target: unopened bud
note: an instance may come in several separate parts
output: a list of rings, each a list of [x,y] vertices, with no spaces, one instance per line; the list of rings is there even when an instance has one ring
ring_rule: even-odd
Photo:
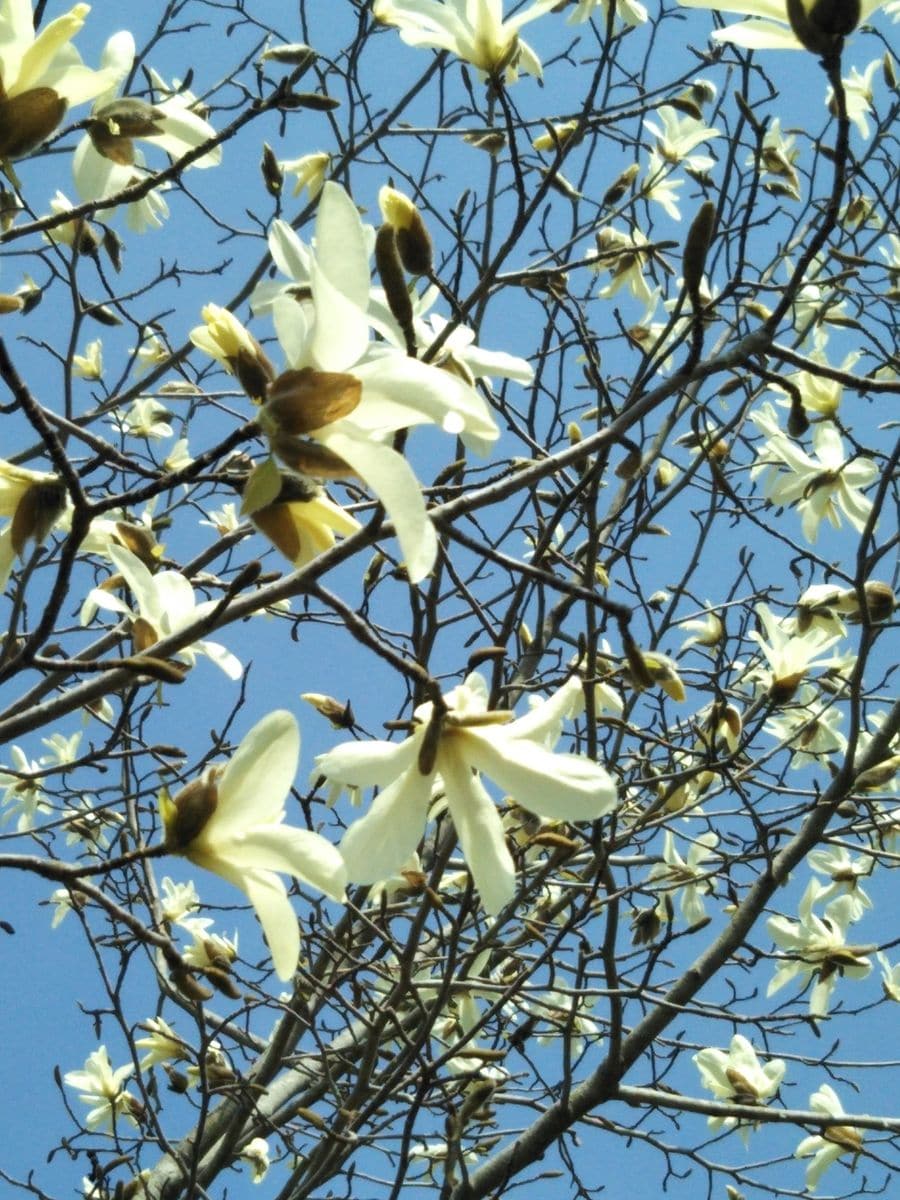
[[[686,239],[684,248],[682,270],[685,287],[692,299],[698,298],[707,256],[713,237],[716,214],[716,205],[711,201],[704,201],[690,226]]]
[[[897,603],[894,592],[888,584],[881,581],[871,580],[864,584],[865,601],[869,621],[876,624],[891,619]],[[840,612],[846,614],[850,622],[857,623],[863,621],[863,613],[857,589],[848,589],[837,594],[835,608]]]
[[[602,206],[607,207],[618,203],[625,195],[633,183],[640,170],[639,164],[635,163],[626,168],[617,178],[604,195],[602,199]]]
[[[282,190],[283,182],[283,173],[276,156],[270,145],[264,142],[260,168],[267,191],[274,197],[279,196]]]
[[[375,260],[378,273],[391,312],[399,324],[407,343],[407,349],[415,351],[416,341],[413,325],[413,308],[400,256],[395,226],[385,222],[377,231],[375,246]]]
[[[384,186],[379,193],[379,204],[385,221],[394,228],[399,256],[404,267],[410,274],[429,276],[433,273],[433,260],[431,239],[420,213],[413,201],[392,187]]]
[[[349,701],[342,703],[331,696],[315,693],[302,693],[300,698],[309,704],[321,715],[327,718],[331,723],[333,727],[348,730],[353,729],[355,725],[355,718]]]

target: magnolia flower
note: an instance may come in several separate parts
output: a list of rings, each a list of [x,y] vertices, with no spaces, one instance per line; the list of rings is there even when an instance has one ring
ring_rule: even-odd
[[[22,556],[29,540],[33,540],[37,546],[42,543],[65,508],[66,490],[63,482],[57,475],[34,471],[0,460],[0,517],[9,517],[11,522],[0,530],[0,588],[5,587],[11,573],[15,557]]]
[[[796,977],[806,982],[816,979],[810,995],[809,1010],[811,1017],[827,1016],[830,997],[840,975],[856,979],[867,977],[871,969],[871,962],[860,950],[846,944],[846,931],[858,909],[858,903],[852,895],[842,895],[828,904],[821,918],[812,911],[813,905],[827,889],[813,878],[799,903],[799,922],[778,915],[767,921],[767,928],[775,944],[788,953],[767,988],[768,997]]]
[[[163,461],[162,465],[165,471],[174,472],[180,470],[188,466],[194,461],[189,452],[189,445],[187,437],[177,439]],[[188,485],[183,485],[186,491]]]
[[[768,184],[768,191],[776,187],[795,199],[800,199],[800,180],[794,165],[800,154],[800,150],[796,145],[796,137],[792,134],[784,135],[781,130],[781,120],[777,116],[769,124],[764,135],[759,162],[759,170],[777,177],[777,185]],[[757,161],[755,155],[751,153],[745,161],[748,166],[752,165]]]
[[[533,0],[529,6],[504,21],[502,0],[376,0],[372,11],[375,19],[398,28],[403,41],[410,45],[446,50],[475,66],[482,75],[494,76],[504,71],[508,82],[516,80],[518,68],[539,79],[542,74],[540,61],[532,49],[517,35],[522,27],[553,9],[559,0]]]
[[[867,118],[871,111],[873,96],[872,84],[875,76],[882,66],[882,58],[876,58],[870,62],[861,74],[855,66],[851,67],[850,76],[842,79],[845,91],[847,116],[856,126],[862,138],[867,140],[869,136],[869,127]],[[825,102],[831,111],[835,112],[835,106],[833,89],[829,87]]]
[[[212,302],[201,309],[203,324],[192,329],[189,336],[192,343],[216,360],[231,374],[236,376],[249,397],[257,403],[262,403],[269,385],[275,377],[275,370],[260,344],[231,312]]]
[[[39,813],[50,812],[50,807],[46,802],[39,781],[42,768],[40,762],[29,760],[24,751],[17,745],[12,745],[9,750],[13,766],[9,769],[0,769],[0,788],[4,789],[0,805],[4,810],[0,819],[0,825],[4,825],[13,818],[17,818],[17,831],[24,832],[31,830]]]
[[[699,1070],[702,1084],[714,1097],[727,1103],[746,1105],[764,1104],[777,1094],[786,1069],[785,1061],[774,1058],[761,1067],[755,1049],[743,1035],[733,1036],[728,1052],[715,1048],[703,1049],[693,1056],[693,1061]],[[738,1126],[743,1142],[748,1143],[751,1126],[735,1117],[709,1116],[708,1125],[712,1130],[729,1129]]]
[[[103,369],[102,348],[102,343],[100,339],[95,339],[87,344],[84,355],[72,354],[72,360],[73,375],[90,380],[99,380],[102,376]]]
[[[135,139],[158,147],[175,160],[216,136],[211,125],[191,109],[197,99],[189,92],[172,92],[153,105],[128,97],[117,99],[117,85],[131,72],[135,51],[134,39],[129,31],[120,31],[107,40],[100,62],[114,83],[94,104],[86,135],[76,148],[73,158],[73,171],[77,190],[83,199],[104,199],[139,181],[146,173],[143,154],[134,144]],[[128,204],[128,225],[137,232],[160,226],[170,210],[159,192],[151,192],[148,196]],[[211,167],[221,162],[221,148],[217,146],[190,164],[199,168]]]
[[[145,1030],[148,1036],[135,1039],[135,1046],[147,1051],[140,1062],[141,1069],[145,1070],[160,1063],[184,1059],[189,1056],[189,1048],[164,1018],[148,1018],[139,1028]]]
[[[657,202],[671,218],[677,221],[681,219],[677,193],[685,181],[671,178],[672,167],[654,150],[650,154],[647,166],[646,177],[640,188],[643,198]]]
[[[111,422],[120,433],[131,436],[141,437],[151,440],[158,440],[173,436],[173,429],[166,419],[170,414],[163,404],[150,397],[138,397],[123,415],[113,413],[110,418]]]
[[[814,1156],[806,1171],[806,1187],[811,1192],[815,1189],[824,1171],[845,1153],[852,1153],[856,1157],[862,1149],[863,1133],[852,1126],[842,1125],[830,1125],[822,1128],[821,1132],[804,1138],[795,1149],[795,1157],[805,1157]],[[810,1109],[825,1116],[844,1116],[844,1111],[834,1090],[827,1083],[810,1097]]]
[[[817,893],[817,903],[841,895],[849,896],[853,903],[848,906],[851,921],[858,921],[864,914],[865,910],[873,908],[871,899],[860,885],[860,881],[871,876],[875,864],[873,858],[864,856],[854,859],[844,847],[834,847],[827,849],[812,850],[807,856],[807,863],[816,873],[828,876],[831,881]]]
[[[886,997],[900,1004],[900,962],[892,967],[884,952],[878,952],[876,956],[882,972],[882,987]]]
[[[426,357],[431,364],[458,376],[471,385],[477,378],[489,381],[493,377],[505,378],[527,385],[533,381],[535,371],[526,360],[503,351],[487,350],[477,345],[475,332],[466,325],[457,325],[443,342],[436,356],[430,355],[430,347],[444,332],[450,323],[446,318],[435,313],[425,316],[440,297],[437,286],[429,286],[423,293],[412,295],[413,327],[419,357]],[[405,349],[404,335],[389,309],[383,290],[379,288],[371,291],[369,305],[369,318],[375,328],[398,348]],[[489,432],[483,445],[478,440],[478,435],[474,429],[467,433],[469,443],[476,452],[487,452],[493,439]]]
[[[764,494],[773,504],[788,506],[794,503],[801,514],[804,537],[812,544],[816,542],[821,521],[826,518],[836,530],[841,527],[840,513],[844,512],[854,529],[863,532],[873,505],[860,491],[878,479],[879,467],[868,458],[845,459],[841,437],[831,422],[823,422],[815,426],[812,437],[817,458],[813,458],[782,433],[772,433],[757,449],[757,460],[751,471],[751,478],[765,471]],[[771,405],[765,404],[750,417],[764,432],[778,422]]]
[[[537,998],[531,999],[523,1005],[525,1011],[543,1025],[549,1025],[549,1029],[538,1033],[536,1039],[539,1045],[549,1045],[561,1038],[566,1038],[571,1057],[579,1058],[588,1043],[596,1043],[602,1036],[599,1024],[586,1015],[584,1010],[591,1007],[590,1002],[579,996],[555,989],[548,989]]]
[[[169,923],[179,922],[185,916],[199,907],[199,896],[192,880],[185,883],[177,883],[167,876],[161,882],[160,908],[162,919]]]
[[[692,631],[690,636],[682,643],[680,651],[682,653],[691,646],[713,647],[722,641],[725,631],[723,623],[717,612],[711,607],[705,617],[701,618],[684,620],[678,623],[678,627],[686,631]]]
[[[276,330],[290,368],[271,383],[258,420],[269,436],[275,453],[291,468],[312,476],[357,474],[376,492],[394,525],[411,582],[418,582],[431,570],[436,552],[436,540],[415,475],[406,460],[387,443],[397,430],[426,422],[436,423],[480,453],[493,443],[499,432],[482,397],[470,385],[444,370],[410,357],[391,346],[370,346],[367,310],[370,287],[367,239],[356,207],[344,189],[330,181],[324,185],[316,219],[314,249],[302,248],[311,283],[309,300],[278,296],[272,304]]]
[[[331,155],[325,152],[313,152],[292,160],[280,161],[279,166],[284,173],[294,176],[294,196],[300,195],[305,188],[307,191],[309,200],[315,199],[321,191],[331,164]]]
[[[221,509],[210,510],[207,515],[207,519],[200,520],[199,525],[213,528],[221,538],[234,532],[240,527],[241,521],[237,504],[233,502],[225,502]]]
[[[172,799],[162,792],[161,801],[167,849],[224,878],[244,892],[255,909],[268,942],[277,975],[284,980],[292,978],[300,955],[300,938],[296,917],[279,873],[288,874],[319,889],[336,900],[342,900],[347,876],[338,850],[319,834],[285,825],[284,801],[295,779],[300,750],[300,733],[294,716],[283,709],[268,714],[250,730],[226,765],[214,765]]]
[[[804,45],[792,29],[787,16],[785,0],[678,0],[683,6],[712,9],[717,11],[749,15],[750,19],[715,31],[710,36],[713,41],[730,42],[748,49],[803,49]],[[847,34],[884,4],[886,0],[861,0],[858,10],[854,4],[846,6],[849,28],[826,28],[816,24],[813,30],[826,35]],[[829,13],[836,12],[840,21],[844,12],[843,7],[822,6]],[[803,0],[808,19],[816,6],[812,0]]]
[[[76,758],[82,735],[81,730],[67,736],[58,731],[41,739],[42,744],[51,752],[41,756],[40,763],[44,766],[66,766],[74,762]]]
[[[794,705],[783,710],[776,716],[770,716],[765,725],[765,732],[792,749],[791,766],[795,769],[822,762],[823,757],[843,752],[848,744],[839,727],[843,719],[843,713],[827,698],[823,701],[820,697],[817,689],[809,685],[802,685],[796,696]]]
[[[253,475],[244,493],[243,512],[249,516],[255,527],[267,537],[296,568],[302,567],[335,544],[336,536],[349,537],[361,528],[359,522],[341,507],[329,499],[321,489],[296,476],[280,474],[275,467],[274,473],[277,492],[273,498],[254,499]]]
[[[263,1181],[269,1168],[270,1163],[268,1142],[263,1137],[254,1137],[241,1149],[239,1156],[242,1160],[250,1164],[252,1171],[252,1181],[255,1185]]]
[[[134,596],[138,606],[138,615],[134,613],[122,599],[101,587],[90,590],[81,610],[81,623],[87,625],[99,608],[131,617],[135,648],[140,652],[151,649],[158,642],[181,632],[213,611],[220,604],[216,599],[196,604],[193,588],[187,578],[178,571],[166,570],[152,574],[137,556],[121,546],[110,544],[106,552]],[[232,679],[239,679],[244,669],[238,659],[219,643],[206,640],[199,640],[176,652],[176,658],[192,667],[195,663],[197,654],[206,655]]]
[[[67,1072],[64,1077],[65,1084],[80,1091],[79,1100],[92,1108],[85,1119],[89,1130],[114,1129],[117,1118],[124,1117],[134,1125],[138,1124],[138,1116],[141,1107],[139,1102],[121,1085],[134,1072],[134,1064],[128,1064],[114,1070],[111,1066],[105,1046],[101,1046],[87,1058],[83,1070]]]
[[[680,113],[670,105],[662,105],[655,111],[662,123],[662,127],[647,119],[644,127],[656,136],[656,151],[661,159],[673,165],[681,163],[694,172],[710,171],[715,162],[709,155],[696,155],[692,152],[704,142],[723,135],[718,129],[705,125],[702,120],[687,114]]]
[[[654,890],[662,892],[678,891],[680,895],[680,907],[682,916],[687,924],[692,927],[702,921],[706,916],[703,896],[715,891],[715,876],[706,865],[718,843],[718,837],[712,830],[693,838],[686,859],[682,857],[676,847],[673,833],[667,829],[664,839],[663,861],[653,865],[648,876],[648,882],[661,885]],[[661,898],[656,910],[662,915],[665,911]]]
[[[228,965],[236,960],[238,953],[238,932],[231,938],[213,931],[214,919],[190,916],[185,916],[178,919],[177,923],[192,939],[192,943],[183,949],[182,958],[187,965],[203,972],[211,967],[221,969],[223,964]]]
[[[540,743],[548,727],[555,727],[559,719],[558,706],[551,700],[515,721],[511,713],[487,710],[488,687],[482,677],[474,673],[442,698],[440,707],[429,701],[415,710],[412,734],[400,744],[382,741],[345,743],[316,759],[316,772],[337,786],[379,786],[381,790],[367,813],[350,826],[340,846],[351,880],[368,884],[392,875],[415,850],[422,834],[433,793],[443,794],[468,865],[487,912],[495,914],[514,896],[515,869],[504,838],[502,820],[479,775],[486,774],[521,806],[548,819],[591,820],[610,812],[616,804],[616,789],[605,769],[581,755],[553,753]]]
[[[817,412],[827,417],[832,417],[839,409],[843,392],[843,386],[839,381],[827,378],[812,371],[801,370],[785,377],[787,382],[799,391],[802,408],[808,412]],[[846,355],[839,369],[845,372],[849,372],[861,356],[857,350]],[[782,397],[790,397],[787,388],[773,381],[770,385],[770,391]],[[813,350],[809,357],[815,361],[829,367],[826,354],[820,350]],[[789,398],[777,402],[788,407],[791,402]]]
[[[821,655],[839,640],[839,634],[833,635],[817,626],[810,627],[804,634],[796,634],[777,619],[766,604],[760,603],[754,608],[766,635],[751,630],[747,636],[758,644],[769,665],[769,671],[762,673],[767,680],[770,697],[775,703],[783,703],[792,698],[803,678],[812,666],[829,665],[833,660],[817,662]]]
[[[78,3],[67,13],[49,22],[36,35],[31,4],[26,0],[3,0],[0,13],[0,158],[16,158],[27,154],[49,136],[61,121],[68,107],[92,99],[111,83],[109,71],[94,71],[84,65],[70,40],[79,32],[90,9],[88,4]]]
[[[626,234],[609,225],[601,229],[596,236],[597,250],[588,252],[589,265],[595,270],[609,270],[612,277],[610,282],[597,293],[601,298],[612,298],[625,284],[637,299],[648,305],[653,298],[653,294],[643,274],[645,266],[650,258],[649,241],[637,227]]]

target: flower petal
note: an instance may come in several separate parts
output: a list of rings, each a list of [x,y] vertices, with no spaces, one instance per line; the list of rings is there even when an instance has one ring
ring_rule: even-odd
[[[239,834],[249,826],[277,824],[283,812],[285,799],[295,778],[300,750],[300,734],[295,717],[287,710],[276,710],[265,717],[250,730],[227,765],[219,781],[217,806],[214,816],[214,837],[217,844],[224,838]]]
[[[346,881],[346,871],[343,859],[337,848],[325,838],[317,833],[279,824],[255,826],[247,830],[228,852],[229,861],[236,864],[245,863],[250,868],[287,873],[311,885],[337,901],[343,900]]]
[[[506,844],[501,818],[494,803],[457,748],[453,743],[455,739],[444,739],[438,753],[437,768],[445,783],[447,803],[459,838],[462,851],[486,912],[494,916],[514,897],[516,884],[515,868]]]
[[[374,883],[395,873],[415,849],[422,835],[431,793],[433,775],[424,776],[415,763],[378,795],[365,815],[350,825],[340,844],[340,851],[346,865],[348,878],[358,883]]]

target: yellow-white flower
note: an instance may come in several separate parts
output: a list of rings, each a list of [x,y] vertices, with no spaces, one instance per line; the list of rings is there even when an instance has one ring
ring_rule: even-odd
[[[743,1035],[733,1036],[728,1052],[715,1048],[705,1048],[693,1056],[693,1061],[699,1070],[702,1084],[717,1099],[725,1102],[746,1105],[764,1104],[777,1094],[786,1069],[785,1061],[773,1058],[762,1067],[752,1045]],[[732,1128],[739,1124],[737,1118],[712,1116],[707,1119],[710,1129]],[[738,1128],[746,1145],[752,1126],[742,1122]]]
[[[243,891],[255,909],[267,939],[277,976],[290,980],[298,961],[301,943],[296,917],[279,873],[289,874],[341,901],[347,876],[340,854],[332,844],[318,834],[284,824],[284,803],[296,775],[300,749],[300,733],[294,716],[282,709],[265,716],[247,735],[226,765],[212,766],[171,800],[164,792],[161,801],[166,843],[169,850],[216,874]]]
[[[856,1156],[862,1148],[863,1134],[853,1126],[841,1125],[830,1125],[822,1129],[821,1133],[805,1137],[794,1151],[795,1157],[814,1157],[806,1171],[806,1187],[810,1192],[814,1191],[824,1171],[844,1154],[851,1153]],[[844,1116],[844,1111],[834,1090],[826,1084],[810,1097],[810,1109],[825,1116]]]
[[[403,41],[410,45],[445,50],[470,63],[485,75],[496,75],[504,71],[508,81],[516,80],[518,68],[536,77],[541,78],[541,63],[534,51],[518,35],[522,27],[553,9],[559,0],[536,0],[507,20],[503,20],[503,0],[376,0],[373,11],[375,19],[398,28]]]
[[[344,743],[316,759],[316,772],[338,786],[382,788],[367,813],[350,826],[340,846],[351,881],[371,884],[394,874],[414,851],[422,835],[433,793],[443,794],[458,835],[465,858],[486,910],[496,914],[512,897],[515,890],[515,869],[506,844],[501,816],[479,777],[486,774],[522,807],[551,819],[590,821],[611,811],[616,805],[616,787],[602,766],[581,755],[552,753],[544,743],[558,736],[563,715],[571,710],[572,693],[566,688],[516,721],[510,712],[487,710],[488,685],[475,673],[443,697],[440,711],[431,701],[415,709],[413,733],[401,744],[382,741]]]
[[[803,49],[803,45],[792,29],[787,16],[785,0],[678,0],[684,6],[744,15],[750,18],[711,33],[711,41],[728,42],[750,49]],[[887,0],[861,0],[856,18],[848,29],[834,29],[834,33],[848,34],[859,24],[866,21],[870,15],[884,4]],[[802,0],[808,18],[816,7],[815,0]],[[842,6],[822,6],[828,12],[841,12]],[[855,5],[846,4],[847,15],[853,14]]]
[[[64,1083],[80,1092],[79,1099],[91,1108],[86,1118],[86,1126],[92,1130],[113,1128],[118,1117],[122,1117],[137,1125],[136,1115],[140,1107],[139,1103],[123,1086],[123,1082],[134,1072],[134,1064],[128,1064],[114,1070],[111,1066],[106,1048],[102,1045],[87,1058],[83,1070],[66,1072]]]
[[[325,152],[313,152],[293,160],[280,161],[279,165],[282,171],[294,177],[294,196],[299,196],[305,188],[310,200],[315,199],[321,190],[330,168],[331,156]]]
[[[102,343],[100,339],[95,339],[87,344],[84,355],[72,354],[73,375],[90,380],[99,380],[102,376],[103,369],[102,348]]]

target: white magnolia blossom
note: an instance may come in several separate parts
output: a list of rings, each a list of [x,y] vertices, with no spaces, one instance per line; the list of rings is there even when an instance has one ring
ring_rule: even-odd
[[[796,978],[805,983],[814,979],[809,1002],[810,1015],[817,1018],[827,1015],[831,994],[840,976],[858,979],[866,977],[871,971],[871,963],[862,951],[846,943],[847,930],[860,908],[854,895],[845,894],[830,902],[820,918],[813,910],[813,906],[828,889],[812,878],[800,902],[798,922],[779,915],[768,919],[767,928],[775,944],[785,953],[767,989],[767,996],[771,996],[786,984]]]
[[[88,380],[98,380],[102,377],[103,369],[102,344],[101,339],[94,339],[86,345],[84,355],[72,354],[72,367],[73,375]]]
[[[234,962],[238,955],[238,935],[237,930],[231,938],[213,931],[214,922],[212,918],[195,917],[187,915],[178,919],[177,923],[193,940],[182,952],[182,957],[187,965],[201,971]]]
[[[42,744],[47,748],[50,753],[41,756],[40,761],[43,766],[67,766],[75,761],[82,736],[82,731],[77,731],[67,736],[58,731],[41,739]]]
[[[661,126],[650,120],[645,120],[644,128],[656,136],[655,149],[661,159],[671,164],[681,164],[694,172],[706,172],[714,167],[714,159],[708,155],[693,153],[700,144],[722,136],[721,130],[706,125],[702,120],[688,114],[681,113],[670,105],[661,105],[653,114],[660,119]]]
[[[294,179],[294,196],[299,196],[305,188],[310,200],[316,199],[321,190],[331,165],[331,155],[325,152],[313,152],[292,160],[279,161],[279,167],[284,173],[292,175]]]
[[[140,1062],[141,1069],[146,1070],[160,1063],[184,1059],[190,1056],[190,1048],[176,1033],[172,1026],[162,1017],[146,1019],[139,1027],[146,1032],[147,1036],[135,1039],[135,1047],[146,1051]]]
[[[678,191],[684,184],[684,179],[672,179],[672,165],[663,158],[654,149],[649,156],[645,178],[640,186],[641,195],[645,199],[658,203],[673,220],[679,221],[681,217],[678,201]]]
[[[310,297],[302,301],[280,295],[272,304],[275,327],[290,370],[277,380],[259,418],[272,437],[278,433],[278,410],[271,398],[286,377],[312,371],[310,387],[325,373],[345,378],[349,388],[359,388],[359,402],[348,415],[308,432],[310,437],[349,466],[378,495],[394,525],[411,582],[419,582],[431,569],[436,553],[436,536],[427,515],[418,483],[408,462],[388,444],[398,430],[425,423],[435,423],[479,453],[485,453],[500,434],[483,398],[467,383],[448,372],[410,357],[395,347],[371,344],[367,312],[370,290],[369,243],[355,205],[343,188],[329,181],[324,185],[317,213],[314,248],[299,247],[309,276]],[[295,275],[295,263],[285,260],[286,274]],[[281,248],[296,251],[287,238]]]
[[[856,1156],[862,1148],[863,1133],[852,1126],[840,1125],[828,1125],[819,1133],[804,1138],[795,1149],[795,1157],[813,1157],[813,1161],[806,1168],[806,1187],[810,1192],[814,1191],[825,1170],[843,1155],[850,1153]],[[825,1084],[809,1098],[811,1110],[826,1116],[844,1116],[844,1111],[836,1094],[830,1085]]]
[[[712,9],[716,11],[744,15],[750,18],[715,31],[710,35],[712,40],[718,42],[729,42],[747,49],[803,49],[802,44],[795,35],[789,23],[784,0],[678,0],[685,7]],[[884,4],[886,0],[861,0],[857,24],[865,22],[871,14]],[[805,0],[804,5],[808,13],[813,6],[810,0]]]
[[[586,253],[589,264],[596,271],[608,270],[611,274],[611,281],[597,293],[600,298],[614,297],[622,287],[626,285],[633,296],[649,306],[652,299],[654,309],[657,302],[644,276],[644,268],[650,258],[649,241],[639,229],[635,228],[626,233],[611,226],[606,226],[596,234],[597,250]]]
[[[705,1048],[693,1056],[693,1061],[699,1070],[702,1084],[716,1099],[729,1103],[745,1105],[764,1105],[776,1095],[786,1070],[786,1063],[781,1059],[771,1059],[762,1067],[752,1045],[744,1035],[737,1034],[732,1039],[727,1052],[717,1048]],[[747,1144],[752,1126],[731,1116],[709,1116],[708,1125],[712,1130],[738,1128],[743,1141]]]
[[[840,382],[818,374],[814,371],[801,370],[785,376],[787,383],[798,389],[803,410],[822,414],[827,417],[833,417],[840,407],[843,393],[843,386]],[[784,407],[789,407],[791,402],[787,388],[773,381],[770,385],[770,391],[778,395],[778,403]],[[852,351],[845,356],[838,369],[849,373],[861,356],[859,351]],[[826,354],[820,350],[813,350],[808,357],[826,367],[830,366]]]
[[[677,891],[682,916],[688,926],[694,926],[707,917],[703,897],[715,891],[715,874],[708,864],[718,843],[718,836],[710,830],[692,839],[685,859],[679,852],[672,831],[666,830],[664,840],[663,861],[652,866],[647,880],[648,884],[656,884],[656,890],[662,893]],[[661,897],[657,909],[661,917],[665,915],[665,908]]]
[[[871,856],[864,855],[854,858],[845,847],[836,846],[812,851],[807,855],[807,862],[813,871],[828,877],[830,882],[818,892],[816,902],[820,903],[838,896],[848,896],[853,902],[848,907],[851,921],[857,921],[864,915],[865,910],[873,907],[871,899],[861,885],[861,881],[871,876],[875,863]]]
[[[116,1069],[112,1069],[106,1047],[102,1045],[85,1060],[84,1070],[68,1071],[64,1077],[65,1084],[79,1091],[79,1100],[90,1107],[85,1122],[89,1130],[113,1129],[118,1119],[124,1118],[136,1126],[140,1104],[123,1086],[125,1080],[131,1076],[135,1066],[130,1063]]]
[[[844,714],[827,696],[823,698],[815,687],[805,684],[798,690],[790,707],[784,708],[776,715],[772,715],[766,720],[765,732],[792,750],[791,765],[794,770],[822,762],[826,756],[843,753],[848,742],[839,728]]]
[[[134,613],[121,598],[100,587],[91,590],[82,606],[81,615],[82,624],[88,624],[98,608],[128,616],[132,621],[136,639],[141,651],[150,650],[157,642],[181,632],[216,608],[219,601],[213,600],[196,603],[193,587],[185,576],[174,570],[165,570],[152,574],[140,559],[123,547],[112,544],[108,546],[108,555],[134,596],[138,607],[138,614]],[[198,654],[208,657],[232,679],[239,679],[244,670],[238,659],[221,644],[207,640],[198,640],[178,651],[176,657],[190,666],[194,665]]]
[[[171,851],[216,874],[243,891],[255,909],[268,942],[276,972],[281,979],[291,979],[300,955],[300,936],[296,917],[280,874],[288,874],[315,887],[336,900],[343,899],[346,877],[343,861],[336,848],[321,835],[284,824],[285,801],[296,775],[300,749],[300,733],[294,716],[283,709],[268,714],[250,730],[226,765],[214,765],[172,800],[163,792],[161,803],[167,845]]]
[[[553,697],[516,721],[509,712],[488,711],[488,684],[475,672],[442,698],[444,713],[429,702],[415,709],[413,733],[400,744],[383,741],[345,743],[316,759],[316,775],[325,776],[332,785],[382,788],[367,813],[350,826],[340,846],[351,880],[368,884],[392,875],[415,850],[422,834],[433,795],[442,795],[453,820],[462,850],[487,912],[496,914],[515,893],[515,870],[506,843],[500,814],[481,781],[481,773],[488,776],[523,808],[550,819],[588,821],[610,812],[616,804],[616,789],[606,770],[582,755],[552,753],[543,743],[548,731],[559,727],[561,704],[568,713],[572,695]]]
[[[113,144],[106,150],[98,149],[98,141],[86,135],[77,146],[73,156],[73,170],[76,187],[82,199],[105,199],[140,181],[147,173],[143,154],[130,137],[115,138],[117,130],[114,120],[108,129]],[[213,127],[192,109],[197,99],[189,92],[172,92],[152,104],[154,132],[139,135],[142,142],[157,147],[174,160],[216,136]],[[114,85],[95,101],[92,112],[95,116],[116,100],[119,83],[130,73],[135,53],[135,43],[130,31],[120,31],[108,39],[101,57],[101,65],[114,81]],[[128,203],[127,220],[130,228],[138,232],[160,227],[170,211],[158,189],[139,200]],[[218,165],[221,160],[221,148],[216,146],[193,162],[190,166],[206,168]]]
[[[602,1036],[601,1027],[584,1011],[591,1007],[590,1002],[582,997],[556,989],[548,989],[536,997],[530,998],[523,1006],[524,1011],[539,1022],[536,1038],[539,1045],[550,1045],[562,1038],[567,1040],[572,1058],[578,1058],[589,1044],[596,1044]]]
[[[519,37],[519,31],[523,26],[547,13],[558,4],[558,0],[536,0],[507,19],[503,20],[503,0],[376,0],[373,10],[374,19],[398,28],[403,41],[410,45],[445,50],[476,67],[483,76],[504,72],[508,82],[516,80],[518,68],[538,78],[542,75],[540,60],[530,46]]]
[[[757,449],[757,460],[751,471],[752,478],[764,473],[764,494],[774,505],[795,505],[801,515],[803,534],[812,545],[816,543],[821,521],[825,517],[836,530],[841,527],[841,511],[845,514],[853,527],[861,533],[865,527],[873,505],[860,491],[878,479],[879,469],[875,462],[864,457],[846,459],[841,437],[830,421],[815,425],[812,436],[816,459],[808,454],[780,430],[774,407],[767,402],[750,416],[767,438]]]
[[[124,414],[113,413],[110,418],[111,423],[121,434],[155,440],[173,436],[173,429],[167,419],[170,414],[163,404],[151,397],[138,397]]]
[[[871,60],[862,73],[853,65],[849,76],[842,79],[845,91],[847,116],[856,126],[862,138],[868,141],[869,135],[868,115],[870,115],[873,98],[873,80],[882,67],[882,58]],[[825,103],[833,110],[834,100],[833,89],[829,87]]]
[[[884,952],[878,952],[876,957],[882,972],[882,987],[886,997],[900,1004],[900,961],[892,967]]]
[[[794,165],[800,156],[800,149],[796,146],[796,135],[782,133],[780,117],[775,117],[768,125],[763,139],[759,163],[760,173],[774,175],[778,183],[792,197],[799,200],[801,195],[799,177]],[[755,154],[751,153],[744,162],[749,167],[756,162]]]
[[[200,902],[194,882],[178,883],[167,876],[161,880],[160,910],[163,920],[170,923],[181,922],[185,916],[199,908]]]
[[[6,769],[0,768],[0,786],[3,790],[0,806],[3,810],[0,816],[0,827],[15,818],[18,832],[25,832],[33,829],[38,815],[50,811],[39,781],[42,770],[41,761],[31,761],[18,745],[12,745],[9,750],[12,766]]]
[[[113,75],[107,70],[94,71],[85,65],[70,41],[80,30],[90,9],[87,3],[77,3],[68,12],[45,24],[36,35],[31,3],[27,0],[5,0],[0,15],[0,83],[5,100],[20,97],[39,88],[50,88],[70,106],[80,104],[93,98],[110,85]]]
[[[768,664],[768,669],[759,672],[766,683],[773,699],[781,703],[792,698],[807,672],[815,666],[832,666],[835,658],[821,661],[821,656],[839,640],[840,634],[831,635],[816,624],[801,634],[795,632],[792,624],[779,621],[766,604],[761,603],[754,608],[764,632],[750,631],[747,636],[757,643]]]
[[[268,1171],[270,1162],[268,1141],[261,1137],[253,1137],[240,1151],[240,1158],[251,1166],[253,1183],[258,1184],[263,1181]]]

